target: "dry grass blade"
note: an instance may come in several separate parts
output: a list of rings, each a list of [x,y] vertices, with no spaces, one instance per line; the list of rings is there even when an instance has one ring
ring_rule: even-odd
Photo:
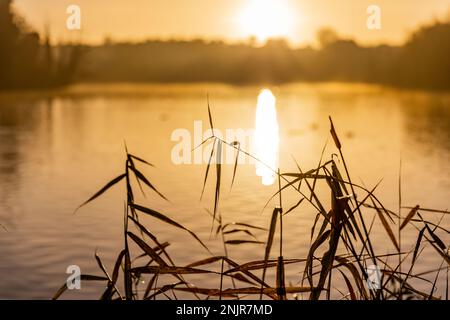
[[[161,244],[154,247],[153,248],[154,251],[158,254],[162,253],[170,244],[167,242],[165,242]],[[148,256],[145,252],[135,257],[132,261],[132,263],[138,260],[139,259],[146,257],[148,257]],[[152,262],[153,262],[153,260],[149,260]]]
[[[417,257],[418,251],[420,247],[423,236],[426,229],[426,227],[425,227],[421,229],[418,236],[418,239],[417,239],[413,254],[412,263],[413,265],[415,262]]]
[[[285,273],[283,257],[279,255],[277,263],[276,279],[276,283],[277,295],[279,300],[286,300],[286,296],[285,277]]]
[[[230,274],[230,278],[231,277],[234,279],[248,284],[255,285],[255,283],[246,278],[242,273],[237,273],[233,274]]]
[[[279,216],[277,215],[281,213],[281,208],[277,207],[273,210],[269,231],[268,238],[265,251],[264,259],[267,264],[267,262],[270,256],[270,253],[276,229],[277,217]]]
[[[260,241],[254,240],[228,240],[224,242],[227,244],[232,245],[249,244],[261,244],[265,243]]]
[[[137,179],[141,181],[145,184],[155,192],[162,198],[167,201],[169,200],[153,186],[150,182],[138,169],[133,166],[130,166],[130,168],[136,176]]]
[[[75,212],[82,207],[91,202],[97,198],[113,186],[119,182],[124,178],[125,178],[126,174],[121,174],[121,175],[112,180],[108,183],[100,190],[96,193],[90,198],[78,207],[75,211]]]
[[[124,249],[119,256],[117,261],[115,265],[113,277],[110,276],[101,260],[100,256],[96,253],[95,254],[95,258],[98,264],[98,265],[102,271],[108,279],[108,284],[106,289],[102,295],[100,299],[101,300],[110,300],[115,292],[117,292],[121,300],[122,298],[119,291],[116,286],[117,279],[118,277],[118,273],[122,258],[125,253]]]
[[[264,265],[262,277],[262,282],[266,281],[265,280],[266,271],[266,267],[268,260],[270,256],[270,253],[276,229],[276,225],[278,216],[278,214],[281,214],[281,208],[277,207],[273,210],[269,231],[268,238],[265,251],[264,260]],[[262,291],[261,291],[261,298],[263,293]],[[261,286],[261,290],[262,290],[263,289]]]
[[[331,116],[329,118],[331,126],[331,127],[330,131],[333,139],[337,148],[338,149],[340,150],[342,146],[339,139],[337,134],[335,130],[335,129]]]
[[[269,230],[266,228],[261,227],[249,224],[248,223],[232,222],[233,223],[228,223],[223,226],[223,229],[225,229],[229,226],[241,226],[250,228],[265,231]]]
[[[340,270],[339,271],[343,277],[345,282],[346,282],[347,287],[349,290],[350,296],[352,301],[353,300],[357,300],[357,298],[354,290],[352,285],[351,284],[350,280],[348,278],[345,274],[345,273]]]
[[[240,233],[244,233],[256,239],[256,236],[250,231],[246,229],[231,229],[233,230],[228,230],[223,232],[224,236],[225,235]]]
[[[228,265],[232,267],[232,269],[225,272],[224,274],[233,273],[239,271],[243,273],[243,274],[262,286],[263,287],[269,287],[266,283],[249,271],[244,268],[240,268],[241,266],[237,263],[226,257],[224,257],[224,261],[227,262]]]
[[[117,290],[116,285],[119,275],[120,267],[125,254],[125,250],[122,250],[119,255],[116,261],[113,271],[112,278],[110,283],[108,283],[108,286],[102,297],[102,298],[106,300],[110,300],[112,297],[115,290],[118,294],[120,299],[122,299],[122,297],[119,291]]]
[[[110,277],[107,271],[105,266],[103,264],[103,262],[102,262],[100,257],[96,251],[95,256],[95,258],[99,267],[105,275],[106,277],[110,279]]]
[[[355,282],[358,288],[359,293],[366,299],[368,299],[368,295],[365,289],[365,285],[363,280],[358,272],[358,269],[347,259],[343,257],[339,256],[335,256],[335,260],[339,263],[344,266],[349,270],[352,275]]]
[[[439,225],[429,221],[430,220],[418,219],[411,219],[411,221],[416,222],[422,222],[428,224],[428,225],[433,227],[437,230],[444,232],[448,234],[450,234],[450,230],[448,230],[443,227],[442,227]]]
[[[441,269],[445,261],[445,258],[441,263],[438,272],[436,274],[433,284],[428,297],[428,300],[433,300],[433,294],[435,290],[437,281],[438,280]]]
[[[170,274],[174,275],[187,274],[194,274],[217,273],[212,271],[187,267],[169,266],[145,266],[132,268],[130,271],[135,274]]]
[[[175,283],[163,286],[163,287],[154,289],[157,291],[153,294],[146,297],[146,300],[151,300],[155,298],[159,295],[169,290],[173,290],[178,286],[186,283],[182,281],[179,282]]]
[[[318,283],[317,288],[311,292],[310,300],[319,300],[321,292],[325,285],[325,282],[328,276],[329,278],[329,283],[327,293],[327,298],[329,298],[330,289],[331,285],[331,272],[333,268],[333,265],[343,226],[342,221],[345,216],[342,201],[337,197],[342,195],[339,185],[334,182],[330,183],[330,187],[334,186],[335,190],[331,188],[332,202],[331,201],[332,207],[332,221],[331,226],[332,226],[329,238],[329,249],[323,255],[321,261],[322,266]]]
[[[158,274],[154,274],[151,278],[148,284],[144,294],[143,299],[146,300],[148,298],[153,287],[156,283],[158,276]]]
[[[290,187],[294,185],[298,182],[302,180],[301,178],[297,178],[289,182],[279,189],[278,188],[277,192],[270,196],[268,200],[266,202],[263,208],[263,211],[275,197],[279,196],[280,192],[281,192],[289,187]]]
[[[208,114],[210,127],[214,135],[214,128],[212,118],[211,112],[209,99],[209,95],[207,95],[207,100]]]
[[[202,190],[200,200],[202,199],[206,186],[206,184],[208,177],[209,172],[211,163],[213,156],[215,148],[215,146],[217,139],[214,139],[210,155],[207,166],[205,173],[205,175]]]
[[[137,236],[131,232],[127,232],[127,234],[143,251],[159,265],[163,267],[168,265],[167,264],[159,255],[155,250],[148,245],[141,239]]]
[[[419,205],[416,205],[409,213],[404,220],[400,227],[400,230],[402,230],[411,220],[418,211],[420,207]]]
[[[135,160],[150,166],[153,167],[154,167],[154,165],[141,158],[131,154],[128,154],[128,156]]]
[[[283,173],[282,176],[287,177],[295,178],[300,179],[311,179],[322,180],[327,178],[327,176],[322,174],[304,173]],[[298,181],[297,179],[296,182]]]
[[[445,261],[449,266],[450,264],[450,257],[447,253],[443,251],[432,242],[430,242],[433,247]]]
[[[209,297],[214,296],[219,296],[229,298],[237,298],[237,294],[233,294],[227,293],[219,289],[201,288],[193,287],[189,287],[187,288],[173,288],[173,290],[192,293],[196,294],[205,295]]]
[[[195,262],[192,263],[187,265],[186,267],[193,268],[193,267],[197,267],[203,265],[211,264],[224,259],[224,256],[214,256],[216,257],[212,257]]]
[[[174,264],[171,258],[165,249],[169,244],[170,243],[161,244],[155,236],[150,232],[149,232],[147,228],[146,228],[136,219],[130,216],[128,218],[134,222],[135,224],[143,234],[147,235],[158,247],[164,254],[171,263]]]
[[[256,287],[248,287],[246,288],[231,288],[220,291],[219,289],[201,288],[174,288],[174,290],[196,293],[209,296],[218,296],[221,294],[224,296],[234,297],[239,294],[258,294],[262,292],[265,295],[267,295],[276,300],[276,294],[277,288],[265,288],[262,290]],[[309,292],[313,289],[309,287],[286,287],[286,293],[300,293]]]
[[[284,216],[296,209],[296,208],[306,199],[302,197],[298,202],[284,213],[283,214]]]
[[[230,191],[232,188],[235,180],[237,168],[240,152],[240,143],[237,141],[236,141],[232,143],[233,146],[237,146],[237,152],[235,161],[233,170],[232,183],[231,181]]]
[[[423,212],[441,213],[444,214],[450,214],[450,212],[447,210],[440,210],[425,208],[421,207],[420,210]],[[406,206],[401,208],[409,209],[413,209],[415,208],[411,207]]]
[[[339,182],[339,184],[344,191],[345,193],[343,194],[348,195],[350,194],[347,189],[346,184],[335,162],[333,160],[331,164],[332,168],[333,178]],[[376,184],[378,185],[380,182]]]
[[[435,233],[426,223],[425,225],[428,232],[431,236],[436,244],[438,245],[441,250],[446,250],[446,247],[444,243]]]
[[[449,298],[449,269],[447,266],[446,271],[446,296],[445,300],[447,300],[448,302]]]
[[[105,276],[86,275],[81,274],[80,279],[82,281],[108,281],[108,278],[104,277]],[[68,288],[67,287],[67,283],[65,283],[55,294],[52,298],[53,300],[57,300]]]
[[[306,275],[311,286],[312,284],[312,268],[314,256],[315,251],[327,240],[332,230],[328,230],[323,233],[318,235],[318,236],[314,242],[310,247],[308,254],[306,263],[305,267]]]
[[[214,225],[215,216],[216,217],[219,204],[220,195],[221,181],[221,172],[222,152],[222,143],[219,139],[217,147],[217,152],[216,157],[217,155],[216,162],[216,181],[215,194],[214,203],[213,218],[212,229]]]
[[[182,229],[186,231],[193,237],[209,252],[211,252],[210,251],[204,243],[200,240],[196,234],[178,223],[162,214],[154,210],[138,205],[134,204],[130,204],[130,208],[131,207],[141,212],[151,216],[175,227]]]
[[[198,145],[191,150],[192,152],[194,151],[209,141],[210,139],[215,138],[213,135],[205,139]]]
[[[231,293],[230,294],[234,293],[245,294],[257,294],[261,292],[261,288],[251,287],[250,288],[228,289],[223,292],[227,293]],[[285,287],[286,293],[290,294],[295,293],[302,293],[309,292],[313,289],[310,287]],[[275,288],[264,288],[263,290],[263,294],[268,295],[273,295],[277,293],[277,289]]]
[[[313,181],[313,186],[312,184],[310,200],[311,202],[313,198],[313,195],[317,181],[318,178],[317,178],[319,170],[320,166],[321,168],[321,162],[322,164],[324,154],[328,143],[328,138],[323,148],[321,154],[317,168],[317,171]],[[298,168],[298,165],[297,166]]]
[[[124,249],[125,253],[124,270],[124,282],[125,294],[126,300],[133,300],[133,289],[132,276],[130,272],[131,266],[131,260],[128,242],[128,237],[127,235],[129,218],[128,220],[128,209],[130,208],[129,204],[132,199],[132,192],[129,186],[129,181],[128,170],[127,172],[127,190],[128,204],[129,205],[125,204],[124,209]],[[135,214],[134,209],[131,209],[133,214]]]
[[[394,245],[398,252],[400,252],[400,249],[398,243],[392,230],[389,224],[384,216],[382,211],[377,208],[376,213],[377,211],[378,216],[390,239]]]
[[[266,267],[267,268],[277,267],[278,260],[268,260],[266,265],[266,260],[260,260],[256,261],[253,261],[245,263],[241,265],[236,266],[226,271],[225,273],[230,273],[242,271],[256,270],[263,269],[265,265]],[[305,259],[285,259],[284,261],[284,265],[295,264],[299,263],[304,262],[307,260]]]
[[[311,230],[310,239],[312,242],[317,224],[319,221],[320,217],[324,217],[322,225],[319,231],[319,235],[323,233],[330,220],[331,215],[331,211],[324,216],[323,215],[321,212],[317,213],[312,227]]]

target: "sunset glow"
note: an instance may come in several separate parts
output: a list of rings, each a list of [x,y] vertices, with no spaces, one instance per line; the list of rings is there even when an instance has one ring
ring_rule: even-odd
[[[263,42],[269,38],[280,37],[287,37],[292,32],[293,22],[293,17],[286,2],[282,0],[251,0],[243,10],[240,16],[240,27],[245,36],[252,36],[256,37],[258,41]]]

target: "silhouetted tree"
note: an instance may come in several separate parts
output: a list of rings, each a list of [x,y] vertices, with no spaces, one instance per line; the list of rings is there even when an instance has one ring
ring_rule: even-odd
[[[433,25],[423,27],[413,34],[407,44],[402,48],[398,63],[396,75],[392,80],[405,86],[424,87],[429,87],[437,89],[450,89],[450,22],[442,23],[438,22]]]
[[[39,35],[28,27],[23,19],[14,12],[12,4],[13,0],[0,0],[0,89],[31,88],[36,88],[56,86],[66,84],[71,80],[76,68],[81,52],[77,46],[72,46],[71,50],[67,50],[67,56],[61,55],[61,60],[57,62],[54,58],[54,54],[55,48],[51,46],[48,34],[43,45],[41,44]]]

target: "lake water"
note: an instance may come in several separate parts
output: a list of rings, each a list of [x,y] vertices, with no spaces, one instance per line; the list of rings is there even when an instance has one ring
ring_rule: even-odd
[[[200,200],[205,164],[173,164],[172,150],[177,143],[171,139],[173,131],[185,128],[193,134],[195,121],[202,121],[203,131],[209,128],[205,96],[209,93],[215,127],[225,133],[227,129],[251,129],[254,125],[256,100],[261,87],[235,87],[207,84],[191,85],[139,85],[80,86],[57,92],[4,93],[0,95],[0,222],[8,231],[0,229],[0,299],[32,298],[47,299],[65,282],[68,265],[79,265],[83,273],[100,274],[94,258],[95,250],[99,253],[110,271],[122,244],[124,185],[116,186],[101,198],[73,214],[75,209],[108,181],[120,174],[124,167],[124,140],[131,152],[155,164],[156,168],[141,169],[171,202],[164,202],[149,191],[146,198],[138,197],[140,203],[160,210],[197,233],[210,247],[215,254],[222,254],[220,242],[210,236],[211,219],[206,211],[213,208],[214,174],[208,184],[204,199]],[[399,164],[402,159],[402,204],[409,207],[419,204],[423,207],[445,209],[450,208],[450,96],[445,94],[392,90],[372,86],[331,84],[303,85],[298,84],[271,88],[277,99],[280,134],[280,163],[282,171],[296,171],[295,158],[304,170],[316,167],[322,150],[329,137],[329,115],[333,117],[354,182],[364,183],[370,190],[380,179],[384,179],[376,193],[386,207],[398,211]],[[224,220],[246,222],[268,227],[272,205],[263,211],[264,204],[275,191],[275,186],[263,186],[252,164],[239,164],[235,185],[230,189],[233,165],[225,165],[220,210]],[[306,257],[315,212],[306,203],[285,217],[285,257]],[[207,253],[186,234],[151,219],[144,219],[145,224],[163,241],[171,242],[170,251],[180,265],[207,257]],[[233,248],[231,256],[239,262],[263,258],[263,246],[246,244]],[[416,272],[438,267],[442,259],[429,247],[422,254]],[[82,290],[65,293],[64,298],[98,298],[103,287],[83,284]],[[392,245],[381,228],[375,227],[373,236],[380,253],[394,252]],[[402,240],[405,250],[413,249],[417,232],[408,226]],[[300,269],[288,271],[288,280],[297,284]],[[286,193],[283,199],[286,207],[296,202],[295,194]],[[325,153],[328,160],[336,150],[330,138]],[[424,212],[431,221],[438,221],[442,215]],[[444,227],[450,228],[448,214],[441,222]],[[265,233],[257,233],[259,239],[265,242]],[[445,279],[440,276],[438,284],[445,287]]]

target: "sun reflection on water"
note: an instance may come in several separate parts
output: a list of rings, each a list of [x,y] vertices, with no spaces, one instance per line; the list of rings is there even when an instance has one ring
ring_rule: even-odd
[[[255,157],[263,163],[256,161],[256,174],[262,178],[262,185],[270,185],[274,183],[275,179],[275,172],[278,168],[279,140],[279,127],[277,118],[276,103],[276,99],[272,92],[268,89],[263,89],[259,95],[257,104],[255,124]]]

